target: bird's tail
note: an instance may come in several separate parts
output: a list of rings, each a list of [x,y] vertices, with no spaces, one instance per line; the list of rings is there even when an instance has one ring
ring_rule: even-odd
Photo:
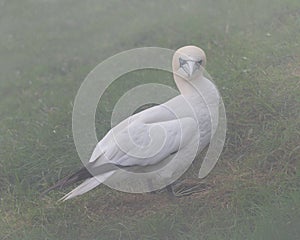
[[[88,169],[84,167],[82,168],[76,172],[59,180],[59,181],[49,188],[45,190],[41,193],[41,196],[43,196],[53,190],[58,189],[62,189],[71,185],[74,183],[91,178],[93,175],[87,170]]]
[[[114,169],[113,171],[107,172],[102,174],[95,177],[90,178],[86,180],[81,184],[70,192],[58,200],[60,201],[65,201],[75,197],[83,194],[89,191],[105,181],[107,179],[116,171]]]
[[[102,178],[98,176],[106,176],[105,174],[119,168],[116,164],[107,163],[96,167],[92,164],[88,164],[87,167],[82,168],[76,172],[70,175],[65,177],[49,188],[45,190],[41,193],[41,197],[53,190],[58,189],[62,189],[69,186],[73,184],[84,180],[88,180],[94,177],[95,176],[99,177],[99,178],[98,182]],[[106,179],[102,180],[105,181],[105,180]]]

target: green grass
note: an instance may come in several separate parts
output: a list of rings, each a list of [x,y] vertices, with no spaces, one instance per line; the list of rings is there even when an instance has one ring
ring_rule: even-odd
[[[35,0],[13,1],[0,0],[0,224],[0,239],[219,239],[297,239],[300,234],[300,147],[300,84],[300,4],[299,0],[209,1],[163,1],[146,2],[134,0],[130,1],[73,1],[39,1]],[[39,192],[60,178],[81,166],[72,138],[71,123],[73,101],[83,79],[99,62],[121,51],[137,47],[156,46],[175,49],[188,44],[198,45],[205,50],[207,57],[207,69],[219,88],[225,102],[228,124],[227,138],[224,150],[216,167],[204,181],[211,187],[191,196],[172,200],[165,194],[130,194],[118,192],[103,186],[81,197],[65,203],[56,203],[63,193],[55,192],[41,199]],[[110,117],[115,101],[132,86],[147,82],[160,82],[174,86],[170,74],[148,70],[126,74],[109,88],[102,100],[97,113],[97,134],[101,138],[109,128]],[[185,176],[195,177],[199,168],[199,160]]]

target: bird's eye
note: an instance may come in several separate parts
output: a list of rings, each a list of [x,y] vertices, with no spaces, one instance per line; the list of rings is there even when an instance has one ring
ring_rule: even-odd
[[[180,57],[179,59],[180,67],[181,67],[187,63],[187,60],[185,60]]]
[[[197,62],[198,65],[202,65],[203,60],[202,59],[198,61]]]

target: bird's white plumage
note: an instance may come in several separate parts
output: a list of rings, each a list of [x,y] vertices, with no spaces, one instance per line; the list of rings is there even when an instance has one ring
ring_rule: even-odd
[[[181,94],[165,103],[145,110],[126,119],[110,130],[94,149],[89,162],[94,167],[98,167],[106,163],[112,163],[117,165],[126,167],[131,166],[149,166],[157,164],[161,162],[173,153],[178,152],[188,144],[195,134],[199,134],[199,152],[209,143],[211,132],[211,117],[218,104],[219,95],[217,90],[213,83],[204,77],[201,72],[189,82],[186,80],[174,75],[175,80]],[[105,181],[114,174],[116,170],[112,170],[95,177],[88,179],[72,191],[63,197],[62,200],[66,200],[82,194],[90,190]],[[188,47],[187,51],[183,48],[182,54],[193,55],[204,57],[196,49],[195,53]],[[176,69],[176,62],[172,67]],[[198,131],[194,131],[196,126]]]

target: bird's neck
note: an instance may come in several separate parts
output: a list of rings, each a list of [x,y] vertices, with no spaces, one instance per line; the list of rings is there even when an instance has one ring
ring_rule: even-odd
[[[198,94],[201,89],[205,89],[205,85],[206,85],[208,80],[205,78],[204,78],[202,74],[191,80],[186,80],[179,76],[175,75],[174,77],[176,85],[182,95],[186,96]]]

